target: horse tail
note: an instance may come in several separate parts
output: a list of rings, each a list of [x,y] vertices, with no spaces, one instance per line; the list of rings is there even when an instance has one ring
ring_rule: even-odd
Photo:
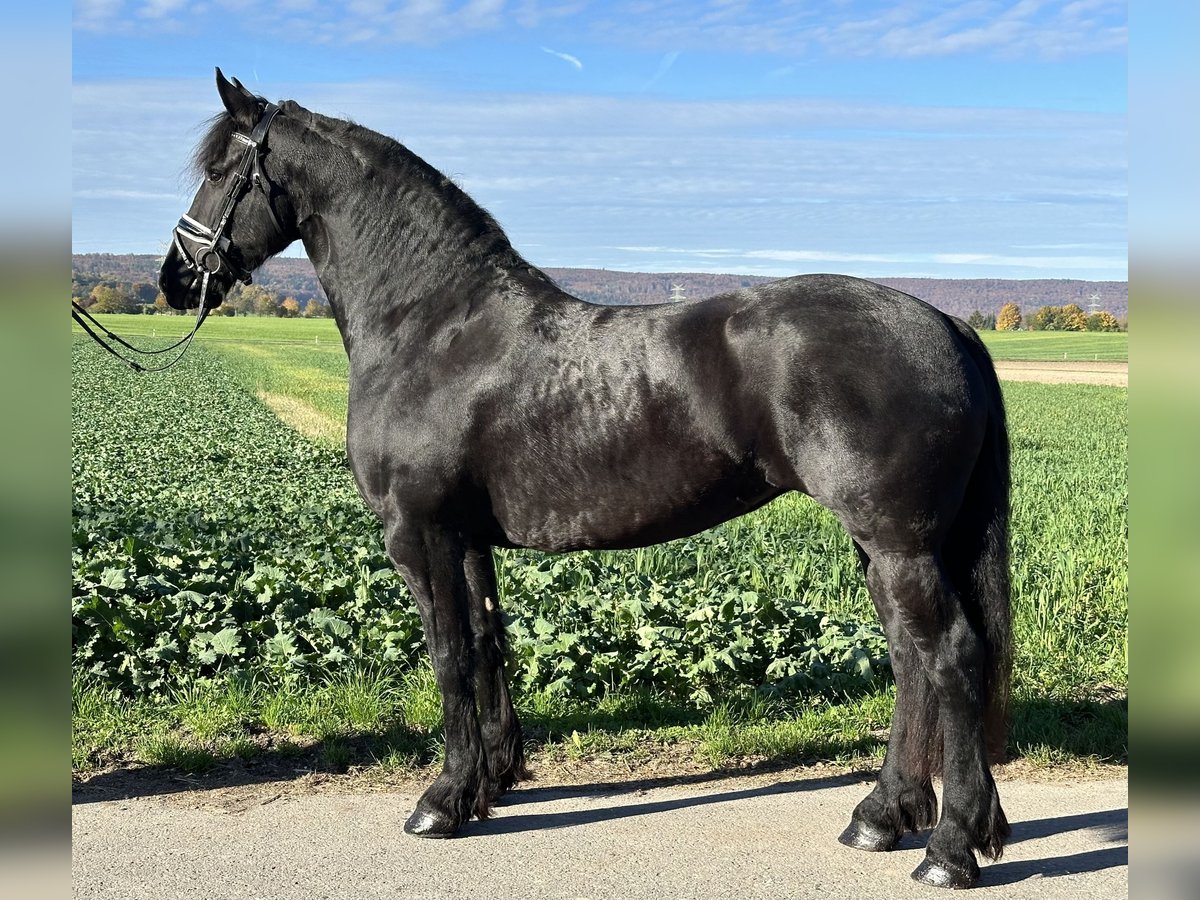
[[[985,647],[984,724],[986,745],[991,762],[1002,761],[1006,753],[1012,657],[1009,551],[1010,455],[1004,400],[989,352],[972,328],[953,318],[966,352],[984,380],[988,417],[985,438],[966,489],[964,500],[947,541],[944,556],[951,581],[963,603],[969,620],[983,637]]]

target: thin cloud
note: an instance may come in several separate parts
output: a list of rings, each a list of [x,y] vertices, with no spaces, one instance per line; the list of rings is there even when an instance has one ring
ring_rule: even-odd
[[[1118,114],[907,106],[798,97],[740,101],[683,101],[636,94],[619,97],[430,90],[399,81],[273,85],[271,97],[294,97],[311,109],[350,117],[398,138],[437,169],[459,176],[466,190],[500,220],[514,244],[539,265],[586,265],[668,271],[741,271],[780,275],[803,270],[833,270],[865,275],[938,274],[965,277],[1125,277],[1125,121]],[[209,82],[165,80],[78,83],[73,91],[76,248],[156,247],[181,212],[182,179],[197,128],[220,105]]]
[[[570,54],[554,50],[543,45],[540,49],[545,53],[565,61],[573,66],[578,70],[582,70],[584,67],[582,62],[576,57]]]
[[[109,32],[122,30],[117,25],[121,25],[121,18],[118,14],[122,12],[123,0],[76,0],[73,6],[73,23],[76,28],[87,31]]]
[[[664,55],[652,77],[641,87],[643,91],[647,90],[659,81],[672,67],[681,55],[681,51],[675,50]]]
[[[576,2],[507,4],[502,0],[469,0],[453,4],[444,0],[362,0],[349,4],[324,4],[303,0],[214,0],[220,7],[236,7],[239,20],[248,28],[263,28],[301,45],[342,45],[366,42],[387,45],[440,45],[473,34],[501,31],[527,34],[572,16],[594,41],[661,52],[661,48],[767,54],[787,59],[842,58],[910,58],[979,56],[1007,59],[1055,59],[1121,53],[1127,44],[1126,4],[1121,0],[973,0],[957,4],[915,4],[893,0],[853,0],[816,7],[787,0],[764,0],[754,4],[716,0],[702,4],[672,0],[651,4],[636,0],[624,0],[604,5]],[[74,27],[87,32],[154,34],[180,28],[181,0],[80,0],[75,4]],[[579,58],[544,47],[544,51],[581,69]],[[678,49],[663,58],[668,70]]]
[[[147,0],[142,5],[139,11],[139,15],[148,19],[162,19],[174,14],[184,6],[185,0]]]
[[[1126,12],[1123,0],[1051,0],[978,0],[952,5],[851,1],[814,9],[783,0],[769,0],[751,5],[714,2],[697,11],[695,3],[671,2],[648,4],[631,1],[607,6],[589,25],[589,32],[606,39],[649,49],[665,44],[689,49],[764,54],[812,60],[816,55],[837,58],[915,58],[980,55],[996,58],[1053,59],[1122,52],[1126,43]]]
[[[127,189],[114,189],[93,188],[75,191],[73,195],[77,199],[110,200],[114,199],[125,200],[157,200],[178,201],[184,196],[176,192],[161,192]]]
[[[792,263],[923,264],[941,267],[980,266],[1003,269],[1015,268],[1061,271],[1122,270],[1126,262],[1124,255],[1102,256],[1020,255],[980,253],[893,253],[887,254],[841,250],[761,249],[698,249],[658,246],[614,246],[614,250],[638,254],[669,255],[700,258],[732,258]]]

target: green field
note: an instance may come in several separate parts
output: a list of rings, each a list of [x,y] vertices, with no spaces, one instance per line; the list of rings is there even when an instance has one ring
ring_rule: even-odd
[[[1128,361],[1128,333],[1035,332],[1031,331],[1013,332],[985,331],[979,332],[994,359],[1009,361],[1025,360],[1046,361]]]
[[[315,345],[330,344],[340,349],[342,345],[335,321],[327,318],[306,319],[245,316],[232,318],[213,314],[204,322],[196,343],[246,342],[253,343],[303,343]],[[190,332],[195,320],[194,314],[182,315],[160,315],[108,314],[97,317],[100,322],[121,336],[152,337],[178,337]],[[74,322],[72,328],[77,333],[83,333]]]
[[[406,764],[436,757],[439,708],[422,658],[419,622],[381,547],[378,525],[358,499],[340,447],[346,400],[347,363],[330,321],[217,318],[179,368],[164,376],[135,376],[81,338],[75,344],[73,593],[76,765],[81,771],[130,759],[200,769],[230,757],[299,753],[316,741],[319,765]],[[806,498],[793,495],[702,535],[642,550],[556,556],[517,551],[498,554],[520,705],[534,742],[546,753],[644,752],[646,741],[687,746],[712,763],[751,758],[844,758],[878,753],[891,708],[890,674],[880,635],[850,542],[830,515]],[[1036,760],[1124,760],[1127,596],[1126,392],[1121,388],[1005,384],[1012,434],[1014,477],[1012,546],[1016,647],[1014,752]],[[184,318],[106,317],[121,334],[186,328]],[[281,423],[280,418],[315,438],[311,443]],[[1045,335],[1079,340],[1116,335]]]

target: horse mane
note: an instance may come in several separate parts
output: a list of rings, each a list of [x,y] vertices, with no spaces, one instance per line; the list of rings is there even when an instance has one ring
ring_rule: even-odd
[[[330,143],[347,151],[365,168],[377,172],[394,172],[403,183],[417,183],[432,191],[468,225],[477,245],[489,248],[497,262],[504,265],[525,267],[551,284],[550,278],[524,260],[511,244],[502,228],[490,213],[478,204],[449,177],[439,171],[395,139],[367,128],[347,119],[338,119],[312,112],[290,99],[279,102],[281,114],[298,122]],[[202,179],[206,172],[222,162],[238,125],[226,110],[212,118],[194,153],[191,168],[194,175]],[[257,97],[261,102],[266,103],[265,98]]]
[[[283,114],[299,119],[329,142],[346,150],[365,168],[376,172],[395,171],[405,183],[419,183],[440,196],[441,200],[468,224],[471,230],[483,244],[503,251],[504,262],[529,266],[512,246],[502,228],[490,213],[476,202],[450,178],[395,139],[365,127],[349,119],[338,119],[311,112],[293,101],[285,101],[280,105]]]

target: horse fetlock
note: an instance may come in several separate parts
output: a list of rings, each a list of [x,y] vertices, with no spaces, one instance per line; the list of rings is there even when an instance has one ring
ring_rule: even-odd
[[[947,800],[946,816],[937,830],[961,834],[961,840],[987,859],[996,860],[1002,855],[1003,849],[1011,833],[1011,829],[1000,803],[999,796],[990,774],[985,770],[969,791],[957,797],[953,803]]]
[[[991,860],[999,859],[1011,833],[1011,827],[1000,804],[998,794],[993,786],[990,793],[990,804],[984,813],[976,818],[971,831],[974,845],[983,856]]]
[[[506,696],[499,715],[486,722],[482,730],[486,756],[486,777],[491,798],[495,799],[505,793],[515,784],[530,777],[525,761],[523,735],[519,721]]]
[[[922,830],[935,825],[937,813],[937,799],[929,780],[920,781],[893,771],[889,774],[885,771],[873,791],[856,807],[850,824],[838,839],[841,843],[860,849],[875,851],[893,849],[905,832]]]
[[[938,807],[937,798],[931,783],[927,781],[919,785],[907,785],[897,792],[895,802],[899,817],[904,829],[908,831],[916,832],[932,827],[936,824]]]

